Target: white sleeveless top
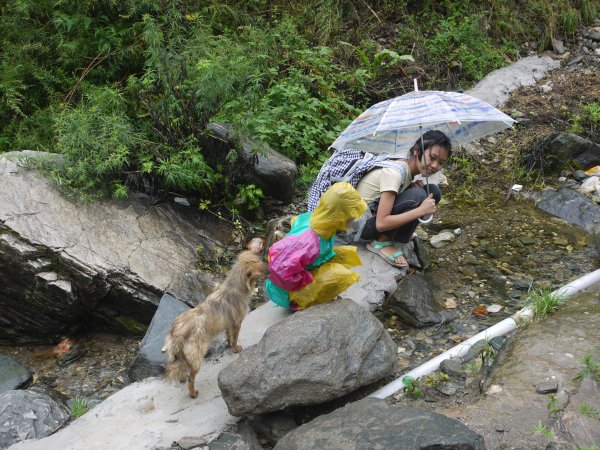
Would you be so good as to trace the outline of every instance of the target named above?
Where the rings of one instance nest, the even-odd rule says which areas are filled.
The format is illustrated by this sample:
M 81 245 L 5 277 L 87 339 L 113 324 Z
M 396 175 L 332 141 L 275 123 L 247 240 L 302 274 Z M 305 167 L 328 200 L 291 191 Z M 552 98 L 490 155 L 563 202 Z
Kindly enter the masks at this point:
M 408 164 L 402 161 L 397 161 L 398 169 L 387 168 L 375 168 L 362 177 L 356 188 L 360 195 L 368 204 L 380 196 L 381 192 L 392 191 L 396 193 L 404 191 L 408 187 L 412 181 Z

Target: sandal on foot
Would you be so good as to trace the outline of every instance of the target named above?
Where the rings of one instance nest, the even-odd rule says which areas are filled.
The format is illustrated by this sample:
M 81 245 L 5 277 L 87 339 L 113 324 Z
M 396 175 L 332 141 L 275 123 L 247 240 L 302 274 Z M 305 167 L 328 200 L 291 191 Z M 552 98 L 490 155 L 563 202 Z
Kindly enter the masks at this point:
M 400 264 L 396 262 L 396 259 L 401 256 L 403 256 L 403 253 L 401 249 L 399 249 L 391 255 L 386 255 L 380 251 L 382 249 L 391 246 L 394 244 L 392 241 L 380 241 L 375 240 L 366 245 L 367 250 L 378 255 L 383 258 L 386 262 L 394 267 L 399 268 L 404 268 L 408 266 L 408 263 Z

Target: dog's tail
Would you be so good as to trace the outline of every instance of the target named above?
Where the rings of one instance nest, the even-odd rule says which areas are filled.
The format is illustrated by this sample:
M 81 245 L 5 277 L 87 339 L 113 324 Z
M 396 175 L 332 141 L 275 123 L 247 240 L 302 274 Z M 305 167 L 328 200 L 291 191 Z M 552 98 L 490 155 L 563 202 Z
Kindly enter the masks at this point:
M 168 336 L 165 343 L 164 350 L 167 353 L 169 360 L 165 368 L 165 375 L 167 379 L 174 381 L 180 381 L 184 380 L 188 373 L 188 365 L 182 352 L 182 341 L 177 339 L 172 339 Z

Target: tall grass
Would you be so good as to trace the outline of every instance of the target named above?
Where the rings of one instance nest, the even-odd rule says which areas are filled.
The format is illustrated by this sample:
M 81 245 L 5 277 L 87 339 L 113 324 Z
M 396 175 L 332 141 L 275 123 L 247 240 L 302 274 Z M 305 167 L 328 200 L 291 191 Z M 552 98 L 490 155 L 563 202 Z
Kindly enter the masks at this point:
M 542 288 L 532 290 L 528 294 L 525 301 L 525 307 L 531 308 L 533 311 L 533 321 L 540 321 L 545 319 L 552 313 L 559 309 L 563 301 L 564 297 L 558 293 L 552 292 L 550 289 Z

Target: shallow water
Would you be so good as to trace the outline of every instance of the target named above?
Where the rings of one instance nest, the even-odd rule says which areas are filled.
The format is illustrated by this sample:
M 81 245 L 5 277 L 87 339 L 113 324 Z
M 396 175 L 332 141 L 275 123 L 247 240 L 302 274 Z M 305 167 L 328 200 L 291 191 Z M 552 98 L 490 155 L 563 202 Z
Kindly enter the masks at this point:
M 439 249 L 429 248 L 433 263 L 426 276 L 434 292 L 434 298 L 441 305 L 450 298 L 456 305 L 457 318 L 439 326 L 418 330 L 405 326 L 395 316 L 387 317 L 383 323 L 400 347 L 398 360 L 401 372 L 406 372 L 520 310 L 525 304 L 528 290 L 541 288 L 553 290 L 598 268 L 598 252 L 591 236 L 582 230 L 535 208 L 532 203 L 522 198 L 513 198 L 505 204 L 501 201 L 485 206 L 473 206 L 454 204 L 443 206 L 428 233 L 435 234 L 434 230 L 460 228 L 461 234 L 451 244 Z M 473 310 L 480 305 L 488 306 L 501 305 L 501 311 L 482 317 L 473 314 Z

